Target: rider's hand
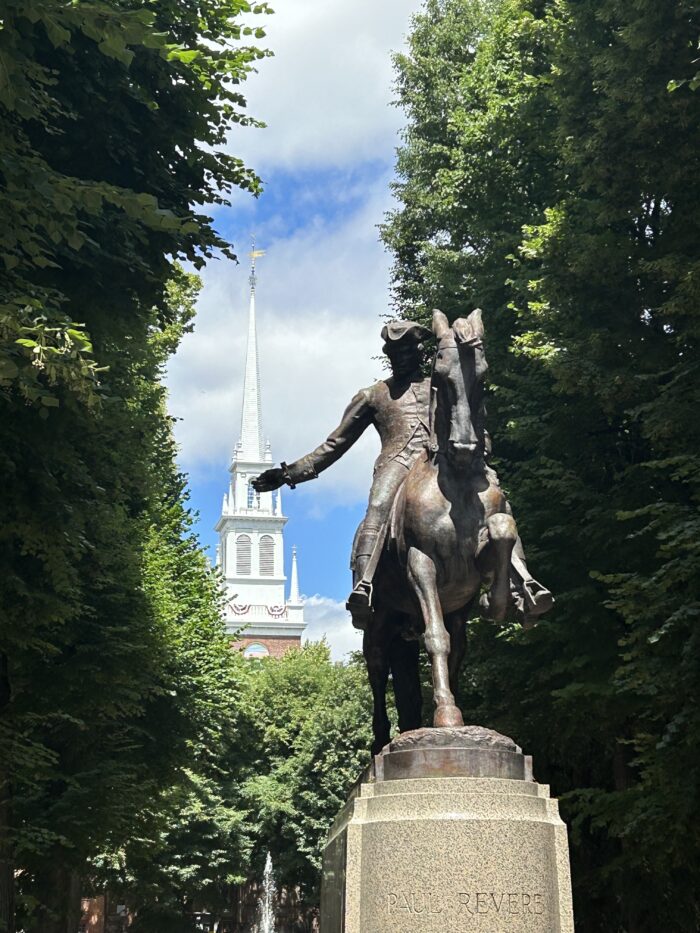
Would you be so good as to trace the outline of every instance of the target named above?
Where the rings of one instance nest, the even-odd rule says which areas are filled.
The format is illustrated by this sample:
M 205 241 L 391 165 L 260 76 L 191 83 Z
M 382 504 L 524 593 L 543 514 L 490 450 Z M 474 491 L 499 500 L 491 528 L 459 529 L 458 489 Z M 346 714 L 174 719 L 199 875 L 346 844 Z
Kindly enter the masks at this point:
M 285 482 L 285 477 L 282 469 L 276 467 L 267 470 L 251 481 L 251 484 L 257 493 L 269 492 L 280 488 Z

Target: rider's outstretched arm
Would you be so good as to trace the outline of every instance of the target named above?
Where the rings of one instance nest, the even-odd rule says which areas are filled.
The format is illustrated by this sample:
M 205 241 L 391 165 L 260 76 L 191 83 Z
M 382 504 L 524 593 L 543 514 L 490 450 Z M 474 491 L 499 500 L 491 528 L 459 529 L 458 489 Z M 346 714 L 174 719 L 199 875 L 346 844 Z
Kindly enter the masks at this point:
M 275 468 L 264 473 L 253 482 L 254 487 L 270 488 L 271 481 L 275 483 L 275 488 L 285 482 L 292 485 L 313 479 L 342 456 L 358 439 L 373 420 L 374 412 L 368 389 L 362 389 L 354 396 L 344 413 L 341 421 L 337 428 L 331 432 L 325 441 L 310 453 L 288 465 L 283 465 L 282 470 Z

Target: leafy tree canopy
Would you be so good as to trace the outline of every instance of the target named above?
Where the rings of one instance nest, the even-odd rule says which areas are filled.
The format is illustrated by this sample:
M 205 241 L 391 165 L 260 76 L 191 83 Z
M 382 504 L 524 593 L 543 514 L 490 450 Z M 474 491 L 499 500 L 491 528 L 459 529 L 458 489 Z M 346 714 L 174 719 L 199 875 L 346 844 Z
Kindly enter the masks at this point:
M 227 150 L 232 133 L 255 121 L 246 114 L 241 82 L 266 52 L 255 46 L 263 27 L 248 25 L 269 8 L 239 0 L 155 0 L 147 5 L 114 0 L 74 3 L 61 0 L 7 0 L 0 12 L 0 396 L 0 468 L 4 482 L 0 510 L 0 726 L 5 754 L 0 770 L 0 925 L 12 929 L 12 890 L 18 878 L 26 927 L 48 932 L 78 925 L 72 914 L 90 859 L 125 840 L 146 797 L 155 799 L 189 770 L 191 788 L 205 786 L 218 764 L 195 766 L 219 733 L 235 734 L 235 722 L 222 706 L 223 682 L 235 681 L 218 619 L 217 589 L 189 532 L 183 479 L 177 475 L 160 379 L 166 358 L 190 324 L 197 284 L 174 264 L 179 256 L 197 266 L 217 252 L 232 256 L 231 247 L 216 232 L 206 208 L 224 205 L 234 187 L 259 192 L 257 176 Z
M 93 345 L 122 318 L 133 328 L 139 315 L 134 303 L 166 311 L 162 293 L 170 256 L 186 257 L 197 266 L 217 248 L 232 256 L 229 246 L 215 231 L 203 207 L 225 204 L 232 188 L 260 191 L 257 176 L 223 146 L 232 128 L 257 122 L 246 114 L 240 84 L 265 52 L 248 43 L 265 35 L 262 26 L 242 25 L 241 15 L 268 13 L 267 3 L 252 4 L 244 0 L 208 0 L 194 5 L 184 0 L 157 0 L 149 4 L 98 0 L 88 3 L 68 3 L 61 0 L 6 0 L 0 20 L 0 208 L 4 221 L 0 235 L 0 387 L 12 388 L 33 404 L 55 406 L 59 402 L 51 387 L 62 385 L 93 403 L 103 361 Z M 131 313 L 119 315 L 115 307 L 131 305 Z
M 371 743 L 371 698 L 363 662 L 358 659 L 347 665 L 331 663 L 328 646 L 322 642 L 290 652 L 281 659 L 251 663 L 246 704 L 256 735 L 257 755 L 242 791 L 249 806 L 256 838 L 256 863 L 261 877 L 266 852 L 270 850 L 281 882 L 291 886 L 300 885 L 304 894 L 311 899 L 318 897 L 322 854 L 328 829 L 351 788 L 368 762 Z
M 471 627 L 465 683 L 470 717 L 509 732 L 534 753 L 539 775 L 552 782 L 572 823 L 577 925 L 590 930 L 693 930 L 698 923 L 697 846 L 683 829 L 696 816 L 698 718 L 692 698 L 698 673 L 698 440 L 693 412 L 698 402 L 698 137 L 700 100 L 690 84 L 673 85 L 674 79 L 693 74 L 699 15 L 693 3 L 504 0 L 495 7 L 470 0 L 429 0 L 415 19 L 406 56 L 397 58 L 399 103 L 406 109 L 407 127 L 398 162 L 398 207 L 387 219 L 383 236 L 395 255 L 395 296 L 402 310 L 425 320 L 434 305 L 455 317 L 478 305 L 484 307 L 492 378 L 489 419 L 499 471 L 510 495 L 533 570 L 555 590 L 558 606 L 531 632 L 476 623 Z

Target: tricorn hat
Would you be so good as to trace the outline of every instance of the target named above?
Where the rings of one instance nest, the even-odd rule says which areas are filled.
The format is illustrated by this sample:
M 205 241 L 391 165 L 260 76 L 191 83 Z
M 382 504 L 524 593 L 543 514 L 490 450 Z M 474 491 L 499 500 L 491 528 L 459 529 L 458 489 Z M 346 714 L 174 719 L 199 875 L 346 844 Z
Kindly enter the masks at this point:
M 394 320 L 385 325 L 381 332 L 381 336 L 385 343 L 397 343 L 405 339 L 409 339 L 417 343 L 424 341 L 431 338 L 432 334 L 430 330 L 415 322 L 399 320 Z

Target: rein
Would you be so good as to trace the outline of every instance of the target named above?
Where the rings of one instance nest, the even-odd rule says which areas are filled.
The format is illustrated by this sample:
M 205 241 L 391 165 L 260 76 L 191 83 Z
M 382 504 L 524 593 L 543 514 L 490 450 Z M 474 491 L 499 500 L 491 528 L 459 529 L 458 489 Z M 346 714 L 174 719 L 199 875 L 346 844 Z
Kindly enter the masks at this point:
M 431 461 L 435 463 L 438 453 L 441 452 L 435 433 L 434 426 L 434 403 L 437 405 L 437 390 L 433 383 L 436 361 L 439 352 L 446 349 L 455 349 L 459 350 L 459 346 L 455 340 L 450 344 L 439 341 L 434 352 L 432 361 L 431 370 L 429 413 L 428 425 L 429 429 L 428 456 Z

